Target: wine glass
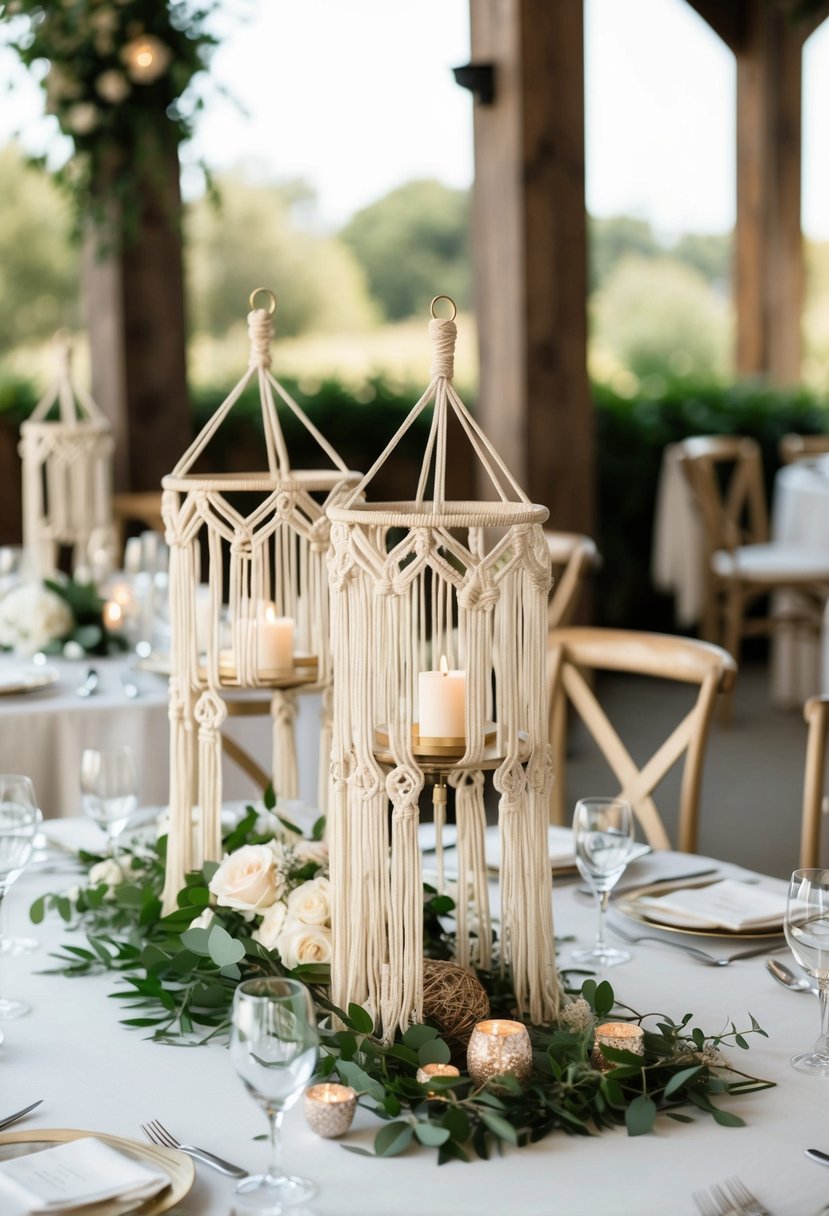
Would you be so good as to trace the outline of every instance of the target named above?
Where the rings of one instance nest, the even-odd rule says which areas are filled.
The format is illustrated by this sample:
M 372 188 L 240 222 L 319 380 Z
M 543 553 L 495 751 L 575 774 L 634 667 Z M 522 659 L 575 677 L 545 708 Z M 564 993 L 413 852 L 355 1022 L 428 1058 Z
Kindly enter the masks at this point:
M 793 1056 L 791 1062 L 796 1069 L 820 1076 L 829 1076 L 829 869 L 798 869 L 791 875 L 784 925 L 786 939 L 796 960 L 802 968 L 817 979 L 820 1005 L 820 1035 L 811 1050 Z
M 318 1051 L 318 1037 L 314 1006 L 309 990 L 299 981 L 285 978 L 269 977 L 246 981 L 237 986 L 234 994 L 231 1025 L 230 1054 L 235 1068 L 248 1091 L 264 1109 L 270 1124 L 271 1160 L 266 1174 L 247 1177 L 236 1187 L 236 1193 L 244 1197 L 245 1203 L 261 1212 L 279 1213 L 283 1206 L 302 1202 L 315 1193 L 314 1184 L 300 1177 L 287 1175 L 282 1171 L 280 1133 L 284 1112 L 294 1104 L 315 1071 Z
M 16 775 L 0 775 L 0 912 L 7 892 L 22 872 L 31 856 L 39 823 L 39 812 L 32 783 L 28 777 Z M 0 997 L 0 1019 L 16 1018 L 29 1011 L 30 1006 L 22 1001 Z
M 572 951 L 572 957 L 575 961 L 601 964 L 610 966 L 628 961 L 631 956 L 629 952 L 607 944 L 604 935 L 605 916 L 610 892 L 624 872 L 634 841 L 635 823 L 630 803 L 621 798 L 593 798 L 580 799 L 576 805 L 573 823 L 576 863 L 580 873 L 589 884 L 597 898 L 598 908 L 598 923 L 595 944 L 589 949 Z
M 107 834 L 113 857 L 117 851 L 117 840 L 138 805 L 138 776 L 133 755 L 129 745 L 111 749 L 84 749 L 81 761 L 80 785 L 85 813 Z

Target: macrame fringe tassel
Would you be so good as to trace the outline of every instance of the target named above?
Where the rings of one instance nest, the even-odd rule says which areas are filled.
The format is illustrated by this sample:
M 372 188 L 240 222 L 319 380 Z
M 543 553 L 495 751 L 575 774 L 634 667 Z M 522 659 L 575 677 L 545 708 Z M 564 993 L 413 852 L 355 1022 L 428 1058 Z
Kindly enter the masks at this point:
M 298 799 L 298 769 L 296 739 L 296 720 L 298 709 L 298 700 L 295 692 L 278 690 L 274 693 L 271 703 L 271 711 L 273 726 L 273 766 L 272 773 L 273 789 L 279 798 L 289 800 Z
M 492 965 L 492 934 L 487 871 L 485 855 L 485 838 L 486 822 L 484 798 L 485 779 L 482 771 L 459 772 L 450 775 L 450 783 L 455 789 L 455 806 L 457 829 L 458 893 L 456 913 L 457 929 L 455 959 L 461 966 L 475 964 L 487 970 Z

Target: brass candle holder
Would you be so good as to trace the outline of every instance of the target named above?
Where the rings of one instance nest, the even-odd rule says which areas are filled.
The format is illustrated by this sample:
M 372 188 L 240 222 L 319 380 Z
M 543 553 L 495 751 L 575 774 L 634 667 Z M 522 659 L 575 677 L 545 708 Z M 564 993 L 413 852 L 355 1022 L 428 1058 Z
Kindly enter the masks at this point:
M 346 1133 L 351 1126 L 356 1108 L 357 1094 L 353 1088 L 335 1083 L 321 1083 L 310 1087 L 306 1090 L 304 1098 L 304 1108 L 306 1120 L 313 1131 L 323 1138 L 336 1138 Z
M 529 1081 L 532 1069 L 532 1051 L 528 1031 L 521 1022 L 502 1019 L 488 1019 L 477 1024 L 471 1035 L 467 1052 L 467 1063 L 469 1074 L 476 1086 L 482 1086 L 496 1076 L 514 1076 L 522 1085 Z
M 601 1049 L 603 1045 L 614 1049 L 627 1051 L 640 1056 L 644 1056 L 644 1032 L 641 1026 L 630 1023 L 606 1023 L 597 1027 L 595 1031 L 594 1043 L 591 1054 L 591 1062 L 596 1069 L 606 1073 L 614 1068 L 615 1064 L 606 1058 Z

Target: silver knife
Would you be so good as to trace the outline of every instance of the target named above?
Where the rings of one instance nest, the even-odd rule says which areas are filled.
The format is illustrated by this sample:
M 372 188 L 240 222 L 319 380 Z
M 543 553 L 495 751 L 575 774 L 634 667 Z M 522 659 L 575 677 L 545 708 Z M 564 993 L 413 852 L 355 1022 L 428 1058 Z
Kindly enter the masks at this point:
M 41 1104 L 43 1100 L 41 1099 L 5 1118 L 0 1121 L 0 1131 L 21 1119 Z
M 611 890 L 611 898 L 647 887 L 689 881 L 713 875 L 718 873 L 718 868 L 714 867 L 692 872 L 658 878 L 649 881 L 645 878 L 633 881 Z M 594 894 L 592 888 L 585 886 L 577 888 L 579 894 Z

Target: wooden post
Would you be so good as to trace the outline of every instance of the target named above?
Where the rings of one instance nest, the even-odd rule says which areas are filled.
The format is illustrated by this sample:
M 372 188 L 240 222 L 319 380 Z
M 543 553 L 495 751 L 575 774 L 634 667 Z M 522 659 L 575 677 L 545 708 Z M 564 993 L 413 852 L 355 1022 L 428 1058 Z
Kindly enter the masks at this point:
M 93 395 L 113 424 L 116 442 L 115 484 L 117 490 L 160 490 L 160 482 L 190 442 L 191 429 L 186 377 L 184 299 L 178 155 L 174 145 L 150 158 L 138 192 L 140 201 L 134 223 L 119 223 L 116 205 L 109 206 L 113 219 L 106 234 L 92 232 L 86 241 L 83 272 L 85 305 L 90 339 Z
M 737 319 L 737 370 L 742 376 L 764 376 L 780 386 L 798 382 L 801 369 L 801 321 L 804 277 L 801 225 L 801 120 L 802 50 L 804 42 L 829 13 L 829 3 L 815 2 L 807 15 L 797 14 L 789 0 L 688 0 L 733 51 L 737 61 L 737 213 L 735 255 L 735 295 Z
M 549 506 L 551 528 L 592 533 L 594 525 L 594 428 L 586 365 L 586 224 L 584 182 L 583 0 L 471 0 L 472 61 L 494 64 L 494 98 L 491 104 L 475 101 L 475 184 L 473 194 L 473 235 L 481 378 L 478 413 L 484 428 L 532 499 Z

